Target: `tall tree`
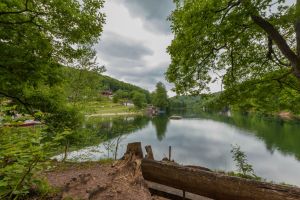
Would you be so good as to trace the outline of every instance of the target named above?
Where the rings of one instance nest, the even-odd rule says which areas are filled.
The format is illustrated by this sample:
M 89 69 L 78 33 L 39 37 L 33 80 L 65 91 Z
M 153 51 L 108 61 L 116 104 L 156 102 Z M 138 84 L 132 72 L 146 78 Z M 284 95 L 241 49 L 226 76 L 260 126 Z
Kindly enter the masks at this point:
M 212 82 L 217 78 L 221 79 L 226 88 L 233 88 L 237 85 L 248 82 L 247 87 L 242 87 L 245 89 L 259 84 L 270 83 L 277 84 L 278 88 L 287 87 L 292 88 L 300 91 L 299 81 L 300 79 L 300 0 L 296 0 L 293 4 L 283 0 L 276 1 L 270 0 L 205 0 L 201 1 L 197 0 L 175 0 L 176 8 L 170 17 L 172 23 L 172 27 L 175 37 L 168 49 L 171 56 L 172 62 L 167 71 L 167 79 L 171 82 L 175 83 L 176 91 L 179 93 L 189 92 L 190 93 L 197 93 L 208 88 L 208 84 Z
M 137 108 L 141 108 L 145 106 L 147 101 L 146 98 L 145 94 L 142 93 L 137 91 L 134 91 L 132 95 L 132 100 L 134 104 Z
M 156 85 L 156 89 L 154 93 L 152 98 L 152 102 L 154 106 L 158 107 L 163 110 L 167 109 L 168 105 L 168 98 L 166 89 L 163 83 L 162 82 L 158 82 Z
M 66 67 L 64 70 L 65 75 L 67 76 L 66 81 L 67 83 L 65 88 L 66 88 L 69 100 L 73 102 L 75 106 L 76 101 L 77 102 L 82 101 L 90 101 L 95 98 L 100 96 L 99 95 L 99 90 L 100 92 L 102 88 L 103 90 L 103 85 L 101 83 L 101 77 L 100 73 L 104 72 L 104 67 L 100 68 L 93 68 L 83 65 L 80 67 L 75 69 L 73 68 Z
M 67 106 L 64 84 L 65 75 L 62 66 L 76 67 L 86 59 L 85 66 L 94 66 L 95 52 L 92 47 L 97 42 L 102 30 L 102 26 L 104 22 L 104 15 L 99 11 L 103 6 L 103 0 L 1 0 L 0 5 L 0 97 L 10 98 L 20 111 L 32 114 L 38 109 L 45 114 L 46 130 L 15 129 L 11 128 L 0 129 L 0 175 L 0 199 L 27 199 L 26 195 L 34 188 L 43 185 L 36 178 L 35 171 L 42 168 L 39 162 L 43 162 L 49 155 L 55 142 L 65 143 L 66 151 L 74 135 L 68 134 L 73 130 L 80 127 L 82 117 L 76 109 Z M 13 162 L 6 161 L 11 159 Z
M 97 42 L 102 30 L 102 26 L 104 22 L 104 15 L 99 11 L 103 6 L 103 0 L 54 0 L 50 1 L 28 0 L 2 0 L 0 6 L 0 95 L 10 98 L 27 109 L 27 112 L 32 112 L 34 108 L 49 112 L 55 112 L 61 102 L 66 98 L 61 96 L 64 92 L 61 86 L 64 76 L 61 70 L 61 65 L 76 67 L 82 58 L 89 59 L 91 64 L 95 57 L 95 52 L 91 46 Z
M 129 92 L 121 90 L 119 90 L 115 92 L 113 96 L 113 102 L 117 103 L 117 102 L 121 101 L 122 103 L 127 102 L 130 96 Z

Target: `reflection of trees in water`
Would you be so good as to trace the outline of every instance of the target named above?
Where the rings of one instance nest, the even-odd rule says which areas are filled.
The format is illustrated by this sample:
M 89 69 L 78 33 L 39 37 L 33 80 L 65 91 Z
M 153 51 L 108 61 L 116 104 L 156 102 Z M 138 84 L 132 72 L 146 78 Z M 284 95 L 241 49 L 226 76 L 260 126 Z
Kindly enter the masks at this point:
M 167 129 L 167 127 L 169 120 L 167 116 L 157 116 L 152 119 L 152 123 L 155 127 L 157 136 L 157 139 L 160 141 L 164 139 Z
M 106 140 L 118 137 L 120 135 L 128 134 L 134 132 L 143 128 L 148 124 L 149 120 L 149 118 L 142 116 L 137 116 L 133 117 L 120 117 L 108 119 L 99 118 L 98 120 L 88 122 L 89 125 L 86 125 L 86 128 L 97 133 L 98 137 L 102 137 L 104 141 L 105 140 Z
M 135 117 L 129 117 L 115 118 L 105 122 L 99 124 L 98 134 L 102 137 L 105 142 L 103 144 L 105 148 L 107 151 L 107 157 L 110 157 L 110 152 L 112 152 L 115 160 L 117 158 L 117 154 L 120 142 L 123 140 L 125 135 L 134 132 L 143 128 L 148 124 L 149 120 L 147 117 L 137 116 Z
M 246 116 L 247 115 L 235 114 L 230 117 L 226 117 L 221 115 L 213 114 L 206 114 L 204 113 L 200 115 L 205 118 L 227 123 L 238 127 L 245 130 L 253 132 L 255 135 L 265 143 L 267 149 L 272 153 L 276 150 L 278 150 L 283 153 L 288 154 L 293 154 L 300 161 L 300 144 L 299 146 L 300 138 L 300 123 L 292 121 L 284 121 L 280 119 L 272 118 L 268 118 L 250 115 Z
M 86 121 L 82 128 L 78 129 L 73 135 L 72 146 L 73 149 L 80 149 L 89 146 L 96 145 L 104 141 L 104 145 L 108 152 L 113 152 L 115 158 L 119 147 L 118 145 L 122 140 L 126 134 L 129 134 L 144 128 L 149 122 L 149 118 L 142 116 L 132 116 L 128 117 L 124 117 L 104 118 L 91 118 Z

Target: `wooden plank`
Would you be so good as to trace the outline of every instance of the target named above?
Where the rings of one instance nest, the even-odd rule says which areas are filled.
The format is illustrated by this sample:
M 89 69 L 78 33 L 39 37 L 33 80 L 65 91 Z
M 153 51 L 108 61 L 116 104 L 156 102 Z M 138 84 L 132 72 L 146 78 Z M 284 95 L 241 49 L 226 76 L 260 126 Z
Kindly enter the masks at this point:
M 152 195 L 155 195 L 163 197 L 169 199 L 175 200 L 179 199 L 182 200 L 183 198 L 183 191 L 178 189 L 163 185 L 149 181 L 146 181 L 148 188 Z M 185 192 L 185 200 L 212 200 L 210 199 L 196 194 L 188 193 L 190 192 Z
M 151 160 L 143 159 L 141 166 L 142 172 L 144 179 L 150 181 L 158 183 L 203 196 L 218 200 L 295 200 L 300 200 L 300 189 L 296 187 L 291 187 L 252 180 L 229 176 L 224 174 L 214 172 L 195 168 L 186 167 L 165 162 L 160 162 Z
M 164 191 L 158 190 L 151 188 L 149 188 L 150 193 L 153 195 L 159 196 L 162 197 L 169 199 L 176 200 L 183 200 L 183 198 L 184 197 L 180 196 L 170 193 Z M 185 198 L 185 200 L 190 200 L 192 199 Z

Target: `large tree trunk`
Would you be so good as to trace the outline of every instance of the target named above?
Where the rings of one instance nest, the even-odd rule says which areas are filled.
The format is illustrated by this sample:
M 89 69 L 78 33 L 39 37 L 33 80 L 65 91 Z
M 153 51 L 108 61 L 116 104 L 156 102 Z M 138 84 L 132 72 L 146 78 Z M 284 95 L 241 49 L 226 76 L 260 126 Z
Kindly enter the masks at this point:
M 220 173 L 194 168 L 181 166 L 168 163 L 160 162 L 144 159 L 143 158 L 141 167 L 144 179 L 150 181 L 165 185 L 210 198 L 219 200 L 293 200 L 300 199 L 300 189 L 295 187 L 291 187 L 263 182 L 235 177 L 230 176 Z

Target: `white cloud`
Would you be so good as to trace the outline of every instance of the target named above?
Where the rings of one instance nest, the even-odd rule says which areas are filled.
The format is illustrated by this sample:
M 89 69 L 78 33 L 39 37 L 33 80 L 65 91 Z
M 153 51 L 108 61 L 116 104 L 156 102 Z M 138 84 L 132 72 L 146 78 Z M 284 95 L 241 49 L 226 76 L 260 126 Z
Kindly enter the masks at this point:
M 166 51 L 166 47 L 170 44 L 173 37 L 170 31 L 170 29 L 166 30 L 169 25 L 165 18 L 155 16 L 166 16 L 170 14 L 170 7 L 169 3 L 163 3 L 163 5 L 168 5 L 169 9 L 162 9 L 160 3 L 155 1 L 156 3 L 152 2 L 150 8 L 147 2 L 137 1 L 117 0 L 115 1 L 109 1 L 105 3 L 104 11 L 107 16 L 106 23 L 100 43 L 96 46 L 99 63 L 104 64 L 107 70 L 106 74 L 123 81 L 135 84 L 149 90 L 153 90 L 157 82 L 161 81 L 166 84 L 168 90 L 171 88 L 171 84 L 167 83 L 165 80 L 164 74 L 168 67 L 170 62 L 170 58 Z M 142 9 L 145 11 L 140 11 L 137 7 Z M 170 96 L 174 94 L 169 91 Z M 167 2 L 172 0 L 163 0 Z M 149 28 L 150 25 L 154 27 Z

